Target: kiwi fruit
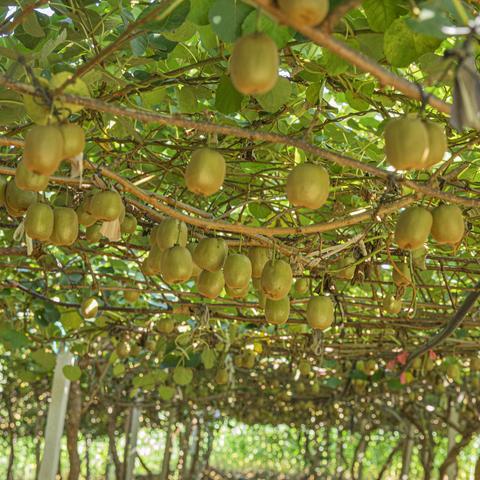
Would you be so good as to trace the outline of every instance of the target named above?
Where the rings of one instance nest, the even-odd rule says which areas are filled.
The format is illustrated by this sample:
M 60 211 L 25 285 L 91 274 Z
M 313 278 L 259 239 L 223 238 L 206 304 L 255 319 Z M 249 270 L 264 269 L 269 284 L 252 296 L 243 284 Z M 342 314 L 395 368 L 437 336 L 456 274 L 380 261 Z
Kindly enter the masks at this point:
M 302 295 L 307 293 L 309 288 L 309 283 L 307 278 L 300 278 L 295 281 L 294 288 L 294 290 L 296 294 Z
M 410 269 L 406 263 L 397 263 L 396 265 L 399 271 L 395 268 L 393 269 L 392 278 L 394 283 L 398 286 L 407 286 L 412 283 L 412 279 Z
M 476 372 L 480 371 L 480 359 L 479 357 L 475 357 L 471 359 L 470 364 L 471 370 Z
M 98 313 L 99 304 L 97 299 L 93 297 L 89 297 L 82 302 L 80 308 L 80 312 L 83 317 L 87 319 L 95 318 Z
M 397 299 L 392 295 L 387 295 L 384 300 L 383 303 L 383 309 L 387 314 L 391 314 L 395 315 L 400 313 L 402 309 L 402 301 L 401 299 Z
M 241 289 L 248 286 L 252 273 L 252 266 L 248 256 L 241 254 L 229 254 L 226 259 L 223 270 L 226 285 L 233 289 Z
M 120 226 L 122 235 L 123 234 L 132 234 L 136 231 L 137 225 L 137 220 L 135 216 L 129 213 L 127 213 L 124 218 Z
M 135 303 L 140 298 L 141 292 L 138 290 L 127 290 L 123 292 L 124 299 L 128 302 L 131 303 Z
M 186 247 L 188 236 L 188 230 L 185 223 L 176 219 L 169 218 L 162 221 L 155 230 L 153 238 L 154 243 L 162 250 L 170 248 L 176 245 L 180 245 L 182 247 Z
M 5 204 L 6 191 L 7 181 L 5 177 L 1 176 L 0 177 L 0 206 L 4 206 Z
M 291 204 L 297 207 L 304 207 L 310 209 L 317 209 L 324 205 L 328 198 L 330 184 L 328 172 L 322 166 L 304 163 L 295 167 L 288 176 L 286 186 L 287 197 Z
M 435 208 L 432 212 L 433 221 L 431 231 L 432 238 L 438 243 L 441 244 L 456 245 L 460 243 L 465 233 L 465 221 L 461 210 L 458 206 L 452 205 L 442 205 Z
M 242 37 L 236 41 L 230 59 L 229 68 L 231 80 L 236 90 L 245 95 L 265 94 L 274 88 L 278 80 L 279 62 L 278 48 L 274 41 L 266 34 L 257 32 Z
M 128 357 L 131 353 L 131 346 L 127 341 L 123 340 L 118 342 L 115 348 L 115 351 L 118 357 L 122 359 Z
M 63 139 L 63 150 L 62 159 L 70 159 L 77 156 L 84 151 L 85 145 L 85 133 L 83 129 L 78 125 L 70 123 L 59 125 L 59 129 L 62 135 Z
M 64 207 L 55 207 L 53 211 L 54 215 L 54 225 L 51 237 L 50 238 L 51 243 L 58 246 L 68 246 L 73 244 L 76 240 L 78 236 L 78 218 L 76 212 L 72 208 Z
M 42 175 L 48 176 L 53 174 L 58 168 L 62 159 L 63 153 L 63 137 L 59 129 L 54 126 L 34 126 L 28 132 L 25 138 L 25 144 L 23 156 L 23 162 L 28 169 L 33 172 Z
M 444 127 L 442 125 L 429 121 L 424 120 L 423 124 L 427 132 L 429 140 L 429 150 L 428 155 L 423 165 L 423 169 L 426 169 L 435 165 L 442 161 L 448 146 Z
M 288 320 L 290 312 L 290 301 L 287 295 L 285 297 L 275 300 L 268 298 L 266 299 L 265 310 L 265 318 L 267 322 L 276 325 L 281 325 L 285 324 Z
M 432 214 L 426 209 L 421 207 L 411 207 L 404 210 L 400 215 L 397 222 L 394 237 L 395 241 L 401 249 L 410 250 L 415 250 L 423 246 L 431 232 L 433 220 Z
M 266 296 L 260 288 L 257 293 L 258 299 L 258 303 L 261 308 L 265 308 L 267 298 Z
M 301 375 L 304 376 L 309 376 L 312 370 L 311 367 L 310 363 L 305 359 L 301 359 L 298 364 L 298 369 Z
M 150 251 L 145 261 L 144 265 L 150 273 L 147 275 L 155 275 L 161 273 L 161 266 L 163 251 L 158 248 L 157 246 L 153 246 Z
M 226 165 L 224 157 L 217 151 L 207 148 L 202 148 L 194 151 L 185 172 L 184 176 L 186 185 L 189 191 L 200 195 L 209 196 L 219 191 L 225 179 Z
M 195 250 L 197 245 L 192 243 L 191 243 L 187 245 L 187 247 L 190 252 L 192 256 L 192 263 L 193 267 L 192 274 L 192 278 L 196 278 L 200 274 L 202 270 L 195 262 L 193 256 Z
M 241 299 L 246 297 L 247 296 L 249 291 L 249 285 L 248 284 L 241 288 L 232 288 L 228 286 L 228 284 L 225 285 L 225 291 L 228 296 L 233 299 Z
M 67 85 L 62 93 L 76 95 L 84 97 L 90 97 L 90 93 L 87 84 L 80 78 L 76 78 L 74 82 Z M 84 108 L 83 106 L 71 103 L 66 103 L 60 100 L 55 100 L 54 105 L 62 119 L 66 119 L 70 114 L 79 112 Z M 55 90 L 59 88 L 68 80 L 73 76 L 70 72 L 61 72 L 52 76 L 52 77 L 49 83 L 51 89 Z
M 51 110 L 48 105 L 46 105 L 43 98 L 26 94 L 22 96 L 25 109 L 28 115 L 32 120 L 35 124 L 42 125 L 47 125 L 52 118 L 51 114 Z M 42 77 L 38 77 L 36 79 L 43 88 L 48 89 L 49 85 L 48 80 Z
M 227 369 L 225 368 L 221 368 L 217 370 L 215 377 L 215 381 L 216 385 L 225 385 L 228 383 L 229 379 L 229 374 Z
M 291 19 L 295 22 L 297 22 L 302 25 L 313 26 L 317 25 L 323 21 L 327 15 L 329 10 L 329 0 L 278 0 L 278 4 L 281 10 Z
M 251 262 L 252 268 L 252 279 L 260 279 L 265 265 L 271 258 L 271 253 L 269 249 L 263 247 L 259 247 L 255 246 L 250 248 L 248 252 L 248 256 Z
M 211 272 L 206 270 L 203 270 L 198 277 L 196 281 L 197 288 L 200 294 L 205 297 L 212 299 L 217 298 L 221 293 L 225 285 L 224 275 L 222 271 L 215 271 Z
M 314 297 L 311 297 L 307 304 L 306 315 L 308 325 L 314 329 L 324 330 L 331 326 L 334 320 L 334 306 L 332 300 L 326 296 L 318 296 Z
M 47 241 L 50 237 L 53 231 L 54 221 L 54 214 L 52 209 L 48 204 L 36 202 L 32 204 L 28 207 L 25 219 L 25 232 L 31 239 L 42 241 Z
M 336 262 L 334 266 L 334 270 L 331 274 L 336 278 L 346 280 L 353 280 L 356 270 L 356 264 L 357 260 L 353 254 L 350 254 L 341 258 Z
M 224 239 L 216 238 L 203 238 L 198 244 L 193 254 L 193 261 L 202 269 L 211 272 L 219 271 L 223 267 L 228 251 L 228 247 Z
M 5 202 L 7 209 L 9 213 L 20 212 L 20 215 L 13 215 L 15 216 L 19 216 L 27 210 L 29 206 L 37 200 L 37 195 L 35 192 L 27 191 L 18 188 L 14 180 L 10 180 L 6 185 L 5 194 Z
M 95 223 L 86 228 L 86 240 L 90 243 L 96 243 L 100 241 L 103 236 L 101 232 L 102 226 L 103 225 L 99 223 Z
M 163 253 L 161 260 L 161 271 L 164 281 L 168 284 L 173 284 L 185 282 L 191 278 L 193 270 L 193 264 L 192 257 L 189 250 L 185 247 L 177 245 L 167 249 Z
M 291 288 L 293 277 L 290 265 L 286 261 L 279 259 L 281 260 L 269 260 L 266 264 L 263 270 L 261 280 L 262 291 L 268 299 L 279 300 L 287 296 Z
M 49 180 L 49 176 L 37 174 L 29 170 L 25 165 L 22 160 L 17 166 L 14 180 L 17 187 L 23 190 L 35 192 L 38 192 L 46 190 Z
M 169 334 L 173 332 L 175 328 L 175 323 L 173 319 L 174 318 L 162 318 L 156 323 L 156 327 L 158 331 L 159 332 L 165 334 Z
M 417 118 L 405 117 L 390 120 L 386 125 L 384 134 L 385 138 L 385 151 L 388 162 L 398 170 L 402 170 L 421 169 L 425 166 L 430 152 L 428 132 L 422 120 Z
M 84 226 L 89 227 L 93 225 L 97 222 L 97 218 L 95 216 L 88 212 L 88 203 L 90 200 L 90 198 L 87 198 L 80 204 L 76 211 L 77 213 L 79 224 Z
M 124 207 L 121 197 L 116 191 L 100 191 L 93 195 L 89 203 L 89 213 L 99 220 L 104 221 L 112 221 L 120 218 L 120 216 Z

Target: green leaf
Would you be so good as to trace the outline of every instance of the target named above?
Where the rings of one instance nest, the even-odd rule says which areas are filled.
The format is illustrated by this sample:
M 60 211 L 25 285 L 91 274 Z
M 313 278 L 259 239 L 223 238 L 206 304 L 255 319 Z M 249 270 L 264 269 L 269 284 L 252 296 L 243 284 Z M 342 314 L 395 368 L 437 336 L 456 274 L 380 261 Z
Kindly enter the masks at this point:
M 216 0 L 210 9 L 209 14 L 209 20 L 213 30 L 222 41 L 231 43 L 241 36 L 242 32 L 241 28 L 244 21 L 253 9 L 253 8 L 238 0 Z
M 41 38 L 45 37 L 45 33 L 37 18 L 38 13 L 34 12 L 29 14 L 23 22 L 23 27 L 26 33 L 32 36 L 37 38 Z
M 186 19 L 190 11 L 190 0 L 185 0 L 168 15 L 163 19 L 145 23 L 143 28 L 146 30 L 157 33 L 173 30 L 181 26 Z M 146 15 L 154 8 L 159 6 L 155 3 L 149 7 L 143 10 L 143 11 L 139 18 L 140 18 Z
M 372 30 L 376 32 L 384 32 L 393 22 L 396 19 L 407 11 L 407 6 L 403 0 L 364 0 L 362 5 L 369 24 Z
M 178 93 L 178 108 L 181 113 L 195 113 L 199 111 L 199 107 L 194 87 L 184 86 Z
M 236 112 L 240 111 L 243 95 L 235 89 L 230 79 L 227 75 L 223 75 L 219 81 L 215 96 L 215 109 L 221 113 L 226 114 L 236 113 Z
M 64 327 L 67 331 L 76 330 L 83 324 L 83 319 L 79 312 L 75 310 L 72 310 L 61 313 L 60 321 Z
M 341 379 L 334 377 L 330 377 L 323 382 L 323 385 L 329 388 L 334 389 L 338 388 L 342 383 Z
M 250 34 L 258 31 L 265 33 L 273 39 L 279 48 L 284 48 L 292 37 L 292 31 L 287 27 L 280 26 L 277 22 L 273 20 L 269 17 L 261 13 L 257 29 L 257 11 L 253 10 L 246 18 L 242 25 L 242 30 L 243 34 Z
M 203 26 L 209 24 L 209 18 L 208 13 L 215 0 L 193 0 L 192 3 L 190 12 L 188 16 L 188 20 L 197 25 Z
M 81 369 L 77 366 L 65 365 L 62 370 L 65 377 L 66 378 L 71 381 L 76 381 L 80 379 L 82 373 Z
M 115 364 L 112 370 L 112 373 L 114 377 L 122 377 L 125 372 L 125 365 L 122 363 L 118 363 L 116 364 Z
M 56 356 L 54 353 L 43 350 L 38 350 L 31 353 L 31 357 L 38 365 L 42 367 L 46 370 L 49 371 L 54 369 L 56 362 Z
M 158 388 L 158 393 L 160 398 L 165 401 L 169 401 L 174 397 L 175 393 L 175 388 L 163 385 Z
M 142 92 L 140 96 L 141 96 L 143 103 L 144 107 L 151 108 L 157 106 L 163 103 L 167 95 L 167 91 L 165 87 L 159 87 L 147 92 Z
M 262 107 L 265 111 L 274 113 L 280 109 L 284 105 L 288 102 L 291 94 L 291 84 L 289 80 L 283 77 L 280 77 L 277 82 L 274 88 L 269 92 L 265 94 L 261 95 L 256 95 L 255 97 L 258 102 Z
M 272 212 L 269 206 L 265 204 L 259 203 L 251 203 L 248 207 L 250 212 L 255 218 L 260 220 L 265 218 L 269 216 Z

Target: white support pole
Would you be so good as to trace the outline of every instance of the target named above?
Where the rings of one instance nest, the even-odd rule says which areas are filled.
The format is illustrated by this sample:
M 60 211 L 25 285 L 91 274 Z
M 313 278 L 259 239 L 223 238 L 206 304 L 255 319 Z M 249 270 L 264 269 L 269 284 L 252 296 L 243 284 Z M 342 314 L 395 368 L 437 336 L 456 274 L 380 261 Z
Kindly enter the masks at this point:
M 130 414 L 129 425 L 126 439 L 127 445 L 125 459 L 125 480 L 133 480 L 134 476 L 134 472 L 135 462 L 137 454 L 137 441 L 140 423 L 140 410 L 137 405 L 132 407 Z
M 63 367 L 67 365 L 73 365 L 74 356 L 69 352 L 62 352 L 57 355 L 56 366 L 54 372 L 52 388 L 51 400 L 48 411 L 45 433 L 45 442 L 42 461 L 39 472 L 38 478 L 44 480 L 55 480 L 57 474 L 63 430 L 70 386 L 70 381 L 66 379 L 63 373 Z

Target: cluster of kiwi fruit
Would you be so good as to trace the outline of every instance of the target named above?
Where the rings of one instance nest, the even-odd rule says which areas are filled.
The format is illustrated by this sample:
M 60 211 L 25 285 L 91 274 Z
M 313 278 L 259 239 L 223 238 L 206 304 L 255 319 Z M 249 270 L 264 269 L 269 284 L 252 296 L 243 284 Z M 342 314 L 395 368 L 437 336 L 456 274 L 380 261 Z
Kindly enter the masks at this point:
M 398 170 L 425 170 L 437 164 L 442 160 L 447 149 L 447 140 L 444 128 L 442 126 L 431 121 L 411 116 L 403 117 L 390 120 L 386 125 L 384 134 L 385 138 L 385 151 L 388 162 Z

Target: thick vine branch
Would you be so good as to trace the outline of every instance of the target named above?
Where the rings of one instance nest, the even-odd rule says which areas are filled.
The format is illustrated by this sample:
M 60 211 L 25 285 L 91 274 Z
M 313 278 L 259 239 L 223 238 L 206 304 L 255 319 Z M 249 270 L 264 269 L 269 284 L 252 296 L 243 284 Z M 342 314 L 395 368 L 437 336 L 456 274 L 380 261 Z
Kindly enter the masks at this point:
M 304 140 L 274 133 L 216 124 L 211 122 L 199 121 L 177 115 L 169 115 L 109 104 L 95 99 L 63 94 L 57 96 L 58 99 L 85 107 L 92 110 L 101 111 L 122 117 L 128 117 L 144 122 L 196 130 L 206 133 L 213 133 L 284 145 L 294 146 L 314 155 L 341 166 L 359 170 L 387 181 L 393 180 L 424 195 L 440 199 L 447 202 L 464 206 L 480 207 L 480 199 L 459 196 L 432 188 L 427 184 L 416 182 L 382 169 L 334 152 L 317 147 Z M 11 80 L 0 74 L 0 84 L 15 91 L 36 96 L 41 94 L 32 86 Z
M 342 42 L 335 39 L 321 28 L 320 29 L 307 26 L 302 23 L 297 22 L 277 8 L 271 0 L 249 0 L 249 2 L 261 8 L 271 16 L 278 21 L 293 28 L 317 44 L 324 47 L 363 71 L 369 73 L 378 79 L 382 85 L 388 85 L 393 87 L 407 96 L 416 100 L 422 100 L 421 92 L 417 85 L 409 81 L 394 74 L 360 52 L 350 48 Z M 451 105 L 444 102 L 435 96 L 431 95 L 427 101 L 430 106 L 443 113 L 449 114 L 451 110 Z
M 39 0 L 26 6 L 12 19 L 12 16 L 8 17 L 5 21 L 3 25 L 0 26 L 0 35 L 4 35 L 8 33 L 13 31 L 26 17 L 36 9 L 40 7 L 48 2 L 48 0 Z

